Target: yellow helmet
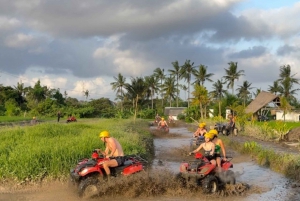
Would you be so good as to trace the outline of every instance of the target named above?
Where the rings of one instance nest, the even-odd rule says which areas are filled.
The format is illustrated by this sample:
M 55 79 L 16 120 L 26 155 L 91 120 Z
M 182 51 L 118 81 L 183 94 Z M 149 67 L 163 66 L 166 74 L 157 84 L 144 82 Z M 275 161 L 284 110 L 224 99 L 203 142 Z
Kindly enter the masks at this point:
M 218 131 L 216 129 L 212 129 L 208 132 L 214 136 L 218 136 Z
M 199 126 L 200 128 L 204 128 L 206 125 L 206 123 L 200 123 Z
M 213 134 L 209 132 L 204 135 L 205 138 L 209 138 L 211 141 L 214 137 L 214 134 Z
M 102 131 L 101 133 L 100 131 L 99 138 L 106 137 L 110 137 L 110 135 L 108 131 Z
M 161 120 L 164 120 L 164 118 L 161 118 Z
M 33 118 L 34 119 L 36 119 L 35 115 Z

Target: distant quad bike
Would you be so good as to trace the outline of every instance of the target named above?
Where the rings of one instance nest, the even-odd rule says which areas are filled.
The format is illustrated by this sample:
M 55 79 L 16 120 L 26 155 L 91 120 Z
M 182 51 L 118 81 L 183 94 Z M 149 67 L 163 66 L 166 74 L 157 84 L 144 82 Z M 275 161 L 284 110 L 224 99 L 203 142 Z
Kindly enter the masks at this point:
M 165 125 L 166 126 L 161 126 L 157 127 L 157 131 L 158 130 L 161 132 L 165 133 L 169 133 L 169 127 Z
M 195 153 L 195 159 L 190 161 L 181 163 L 180 168 L 180 173 L 178 174 L 178 178 L 183 186 L 188 181 L 195 182 L 196 185 L 202 186 L 203 192 L 207 194 L 212 193 L 216 193 L 219 189 L 223 187 L 227 184 L 235 184 L 236 181 L 235 176 L 233 171 L 228 169 L 233 167 L 233 164 L 229 161 L 233 159 L 227 156 L 227 161 L 221 159 L 221 168 L 217 168 L 212 164 L 200 153 Z
M 70 117 L 69 116 L 66 122 L 67 123 L 73 122 L 77 122 L 77 119 L 73 116 Z
M 216 129 L 220 135 L 221 134 L 222 134 L 227 136 L 231 134 L 231 132 L 236 136 L 238 132 L 238 130 L 234 125 L 233 130 L 230 127 L 228 123 L 223 123 L 219 122 L 215 124 L 214 129 Z
M 86 198 L 90 198 L 98 195 L 100 185 L 107 181 L 107 176 L 104 169 L 102 164 L 106 161 L 111 159 L 103 157 L 103 155 L 99 155 L 97 151 L 94 150 L 90 159 L 86 158 L 79 160 L 75 168 L 70 170 L 70 177 L 71 181 L 78 189 L 78 193 L 79 197 Z M 125 161 L 124 165 L 112 168 L 110 168 L 112 177 L 122 177 L 134 174 L 142 171 L 145 169 L 147 161 L 139 156 L 135 155 L 129 155 L 125 157 Z

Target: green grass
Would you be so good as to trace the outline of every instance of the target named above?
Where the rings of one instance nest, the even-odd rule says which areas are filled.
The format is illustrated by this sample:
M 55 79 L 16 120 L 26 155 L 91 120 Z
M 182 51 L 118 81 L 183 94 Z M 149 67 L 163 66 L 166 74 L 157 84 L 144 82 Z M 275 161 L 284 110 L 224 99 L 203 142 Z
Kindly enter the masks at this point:
M 72 168 L 80 158 L 89 157 L 93 149 L 98 148 L 104 149 L 104 144 L 100 140 L 98 136 L 101 130 L 108 130 L 113 137 L 117 138 L 123 147 L 125 154 L 139 154 L 148 158 L 152 154 L 147 142 L 152 141 L 147 125 L 149 123 L 139 119 L 135 124 L 130 120 L 108 119 L 92 119 L 81 122 L 67 124 L 49 123 L 38 124 L 34 126 L 5 128 L 0 129 L 0 180 L 13 179 L 22 181 L 26 180 L 33 181 L 39 180 L 45 176 L 52 178 L 62 178 L 68 175 L 70 168 Z
M 260 125 L 260 126 L 266 124 L 270 126 L 271 128 L 275 128 L 279 126 L 278 125 L 284 126 L 284 125 L 289 128 L 292 129 L 298 127 L 300 127 L 300 122 L 291 122 L 285 121 L 287 122 L 281 121 L 269 121 L 265 122 L 255 122 L 255 124 Z

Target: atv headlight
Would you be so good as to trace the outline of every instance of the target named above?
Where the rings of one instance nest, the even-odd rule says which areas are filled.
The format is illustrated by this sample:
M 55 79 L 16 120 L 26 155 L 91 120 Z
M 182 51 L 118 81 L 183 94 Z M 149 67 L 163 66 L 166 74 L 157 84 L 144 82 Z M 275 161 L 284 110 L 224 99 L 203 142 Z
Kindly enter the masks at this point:
M 88 172 L 88 168 L 83 169 L 80 173 L 83 174 L 87 173 Z

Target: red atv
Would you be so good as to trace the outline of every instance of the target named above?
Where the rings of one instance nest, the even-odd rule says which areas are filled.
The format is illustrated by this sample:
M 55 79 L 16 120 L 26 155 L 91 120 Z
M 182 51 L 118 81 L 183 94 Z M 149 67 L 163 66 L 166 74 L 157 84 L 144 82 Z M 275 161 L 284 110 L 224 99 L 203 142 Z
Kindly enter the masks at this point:
M 66 122 L 67 123 L 73 122 L 77 122 L 77 119 L 73 116 L 69 116 Z
M 90 198 L 98 194 L 99 190 L 100 181 L 107 181 L 107 176 L 104 169 L 102 165 L 104 161 L 111 160 L 108 158 L 104 158 L 103 155 L 99 155 L 97 151 L 94 150 L 90 159 L 86 158 L 80 160 L 74 169 L 71 169 L 70 174 L 71 182 L 78 187 L 78 193 L 80 197 Z M 124 165 L 112 168 L 110 168 L 111 172 L 111 176 L 115 177 L 131 175 L 132 174 L 137 173 L 145 169 L 146 160 L 136 155 L 129 155 L 125 156 L 125 160 Z
M 224 186 L 226 184 L 235 184 L 235 177 L 233 171 L 228 169 L 233 167 L 233 165 L 230 161 L 233 157 L 228 157 L 226 162 L 224 159 L 221 159 L 221 168 L 216 168 L 215 165 L 211 164 L 206 157 L 205 157 L 200 153 L 195 153 L 195 159 L 188 162 L 183 162 L 180 166 L 180 171 L 179 178 L 183 185 L 185 185 L 187 181 L 194 180 L 197 185 L 202 185 L 203 193 L 214 193 L 218 191 L 220 187 Z

